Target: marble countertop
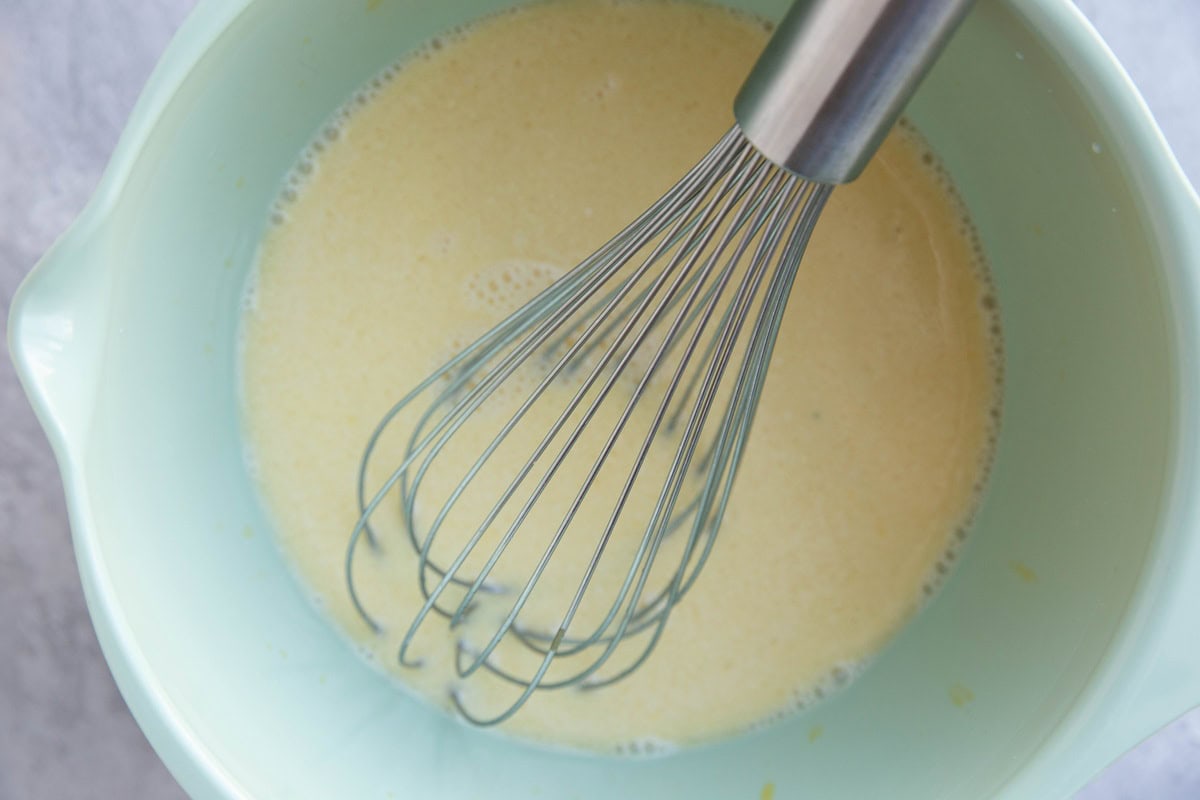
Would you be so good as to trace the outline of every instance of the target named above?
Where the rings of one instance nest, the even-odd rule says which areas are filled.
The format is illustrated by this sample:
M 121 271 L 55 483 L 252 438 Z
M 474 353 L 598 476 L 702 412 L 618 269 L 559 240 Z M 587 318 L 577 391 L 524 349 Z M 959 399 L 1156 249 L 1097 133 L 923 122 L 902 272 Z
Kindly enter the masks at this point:
M 143 738 L 115 687 L 101 655 L 87 615 L 74 562 L 61 486 L 52 455 L 17 382 L 6 350 L 0 358 L 0 622 L 0 800 L 36 798 L 180 798 L 184 795 Z M 78 213 L 94 187 L 145 78 L 195 0 L 0 0 L 0 329 L 6 326 L 8 305 L 21 278 Z M 1200 185 L 1200 46 L 1200 3 L 1195 0 L 1076 0 L 1126 66 L 1162 126 L 1191 180 Z M 1198 710 L 1165 729 L 1108 769 L 1078 796 L 1080 800 L 1195 800 L 1200 797 L 1200 714 Z

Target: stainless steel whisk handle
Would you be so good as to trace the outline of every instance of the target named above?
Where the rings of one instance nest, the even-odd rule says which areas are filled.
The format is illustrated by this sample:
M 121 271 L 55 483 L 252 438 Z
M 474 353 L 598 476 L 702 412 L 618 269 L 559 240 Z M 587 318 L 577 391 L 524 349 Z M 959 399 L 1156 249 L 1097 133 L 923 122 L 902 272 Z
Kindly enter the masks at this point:
M 846 183 L 858 177 L 974 0 L 795 0 L 735 99 L 734 113 L 744 134 L 767 158 L 806 178 L 825 183 Z

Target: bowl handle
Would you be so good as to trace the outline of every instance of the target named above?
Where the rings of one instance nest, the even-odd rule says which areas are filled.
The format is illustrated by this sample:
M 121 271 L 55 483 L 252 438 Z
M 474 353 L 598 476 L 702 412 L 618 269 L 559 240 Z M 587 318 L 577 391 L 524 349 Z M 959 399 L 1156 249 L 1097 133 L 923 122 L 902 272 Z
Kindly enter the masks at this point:
M 111 289 L 104 264 L 105 243 L 101 227 L 92 223 L 86 212 L 47 252 L 19 286 L 11 305 L 8 326 L 9 350 L 19 378 L 59 458 L 82 445 L 87 438 L 95 404 L 108 328 L 107 323 Z

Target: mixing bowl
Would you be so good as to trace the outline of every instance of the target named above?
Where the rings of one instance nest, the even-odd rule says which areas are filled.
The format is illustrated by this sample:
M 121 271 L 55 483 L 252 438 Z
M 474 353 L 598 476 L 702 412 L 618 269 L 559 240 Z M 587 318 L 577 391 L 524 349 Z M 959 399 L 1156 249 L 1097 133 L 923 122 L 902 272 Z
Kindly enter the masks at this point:
M 993 264 L 1007 343 L 1005 416 L 991 485 L 966 553 L 944 591 L 848 691 L 822 707 L 759 731 L 664 758 L 624 760 L 559 752 L 475 731 L 399 691 L 327 625 L 278 554 L 242 457 L 235 368 L 241 289 L 280 179 L 332 109 L 386 64 L 437 31 L 505 5 L 508 0 L 206 0 L 183 27 L 145 91 L 94 201 L 26 281 L 14 302 L 9 336 L 15 362 L 61 463 L 84 586 L 103 650 L 133 712 L 176 777 L 196 797 L 711 798 L 789 797 L 1060 798 L 1150 731 L 1200 702 L 1200 511 L 1197 507 L 1197 334 L 1200 207 L 1134 90 L 1105 47 L 1066 0 L 982 0 L 910 108 L 912 117 L 941 153 L 967 199 Z M 744 0 L 743 8 L 778 17 L 784 0 Z

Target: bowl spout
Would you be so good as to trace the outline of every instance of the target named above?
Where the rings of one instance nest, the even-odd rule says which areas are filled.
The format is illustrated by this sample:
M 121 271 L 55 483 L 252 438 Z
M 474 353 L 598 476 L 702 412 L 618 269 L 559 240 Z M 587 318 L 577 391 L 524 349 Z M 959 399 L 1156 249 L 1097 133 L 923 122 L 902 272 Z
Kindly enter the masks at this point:
M 39 418 L 61 460 L 68 445 L 77 446 L 86 440 L 95 402 L 107 329 L 108 286 L 103 254 L 104 242 L 86 215 L 47 252 L 18 289 L 11 306 L 8 324 L 9 350 L 17 372 Z

